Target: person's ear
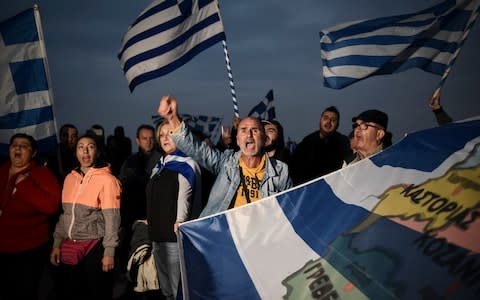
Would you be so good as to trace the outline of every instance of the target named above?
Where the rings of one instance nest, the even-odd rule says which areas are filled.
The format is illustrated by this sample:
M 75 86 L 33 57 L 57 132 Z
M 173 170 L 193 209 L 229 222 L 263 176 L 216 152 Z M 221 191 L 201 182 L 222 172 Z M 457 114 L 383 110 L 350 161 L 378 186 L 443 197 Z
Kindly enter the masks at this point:
M 380 142 L 383 138 L 385 135 L 385 130 L 382 129 L 377 131 L 376 140 Z

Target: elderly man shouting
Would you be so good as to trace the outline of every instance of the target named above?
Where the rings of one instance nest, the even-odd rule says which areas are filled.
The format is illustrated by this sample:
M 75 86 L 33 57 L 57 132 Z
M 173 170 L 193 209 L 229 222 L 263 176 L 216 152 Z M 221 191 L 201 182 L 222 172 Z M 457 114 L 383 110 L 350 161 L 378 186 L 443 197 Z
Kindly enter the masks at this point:
M 205 216 L 243 205 L 260 199 L 290 188 L 292 184 L 286 163 L 267 157 L 264 151 L 265 139 L 265 129 L 258 118 L 247 117 L 241 120 L 238 126 L 236 139 L 240 150 L 236 152 L 229 150 L 222 152 L 194 139 L 188 127 L 180 118 L 177 109 L 177 100 L 170 96 L 163 96 L 157 112 L 170 123 L 173 129 L 170 133 L 179 150 L 191 157 L 202 166 L 216 175 L 216 180 L 210 193 L 208 201 L 200 216 Z
M 382 111 L 376 110 L 367 110 L 352 119 L 352 127 L 354 131 L 353 139 L 354 139 L 356 153 L 354 159 L 349 164 L 353 163 L 379 152 L 383 149 L 383 140 L 385 136 L 388 124 L 388 115 Z

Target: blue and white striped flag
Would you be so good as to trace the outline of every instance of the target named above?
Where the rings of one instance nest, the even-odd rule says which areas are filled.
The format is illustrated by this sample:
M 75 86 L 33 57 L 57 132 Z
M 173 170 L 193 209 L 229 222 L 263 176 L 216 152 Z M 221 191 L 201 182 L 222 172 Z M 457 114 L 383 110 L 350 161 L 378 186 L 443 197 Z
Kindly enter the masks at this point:
M 186 63 L 199 53 L 216 43 L 225 39 L 224 29 L 220 18 L 217 0 L 156 0 L 151 3 L 138 17 L 128 30 L 123 39 L 118 56 L 129 85 L 131 92 L 140 83 L 168 74 Z
M 201 133 L 205 136 L 208 137 L 213 144 L 217 144 L 221 136 L 221 125 L 224 117 L 208 116 L 200 115 L 182 114 L 181 116 L 185 123 L 193 130 Z M 163 117 L 156 115 L 152 115 L 153 124 L 157 125 L 163 121 Z
M 52 105 L 53 103 L 52 94 L 48 78 L 48 68 L 39 12 L 36 6 L 0 23 L 0 77 L 2 81 L 0 85 L 0 155 L 8 157 L 8 146 L 10 137 L 16 133 L 26 133 L 33 136 L 37 140 L 40 152 L 46 152 L 52 150 L 56 145 L 56 129 Z
M 346 23 L 324 30 L 320 31 L 321 54 L 323 66 L 324 85 L 331 88 L 340 89 L 363 79 L 376 75 L 390 74 L 403 71 L 412 68 L 419 68 L 435 74 L 442 75 L 451 64 L 455 53 L 459 48 L 466 37 L 464 33 L 469 30 L 475 21 L 479 12 L 480 0 L 447 0 L 435 6 L 416 13 Z
M 276 118 L 275 107 L 273 103 L 274 98 L 273 91 L 274 90 L 270 90 L 262 101 L 254 107 L 251 110 L 248 115 L 248 116 L 255 117 L 265 120 L 273 120 Z
M 410 134 L 400 142 L 375 155 L 320 178 L 253 203 L 218 214 L 181 224 L 179 230 L 180 236 L 183 294 L 185 299 L 353 299 L 478 299 L 480 282 L 480 117 L 469 121 L 454 123 Z

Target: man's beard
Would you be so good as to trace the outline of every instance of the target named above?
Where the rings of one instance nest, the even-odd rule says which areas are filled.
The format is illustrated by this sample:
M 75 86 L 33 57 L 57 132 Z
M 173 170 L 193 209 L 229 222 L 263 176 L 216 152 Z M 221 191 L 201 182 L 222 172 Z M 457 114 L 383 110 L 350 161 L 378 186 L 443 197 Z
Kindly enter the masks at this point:
M 273 150 L 278 149 L 281 147 L 281 143 L 280 140 L 276 139 L 278 140 L 272 141 L 271 145 L 265 146 L 264 147 L 265 152 L 269 152 Z

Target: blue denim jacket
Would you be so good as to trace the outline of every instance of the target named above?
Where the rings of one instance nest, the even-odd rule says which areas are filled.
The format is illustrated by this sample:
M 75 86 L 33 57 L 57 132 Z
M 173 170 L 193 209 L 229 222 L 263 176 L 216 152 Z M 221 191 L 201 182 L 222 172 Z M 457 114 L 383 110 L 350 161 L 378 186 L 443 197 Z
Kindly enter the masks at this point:
M 205 216 L 220 212 L 227 210 L 240 184 L 240 172 L 239 165 L 240 151 L 226 150 L 223 152 L 213 148 L 202 142 L 194 139 L 188 127 L 183 121 L 180 127 L 174 132 L 172 132 L 172 139 L 176 143 L 177 148 L 192 158 L 199 164 L 214 174 L 216 178 L 211 190 L 206 206 L 202 211 L 201 216 Z M 289 174 L 288 167 L 285 163 L 271 158 L 267 158 L 266 163 L 265 175 L 260 185 L 260 191 L 262 198 L 266 197 L 285 190 L 293 186 Z

